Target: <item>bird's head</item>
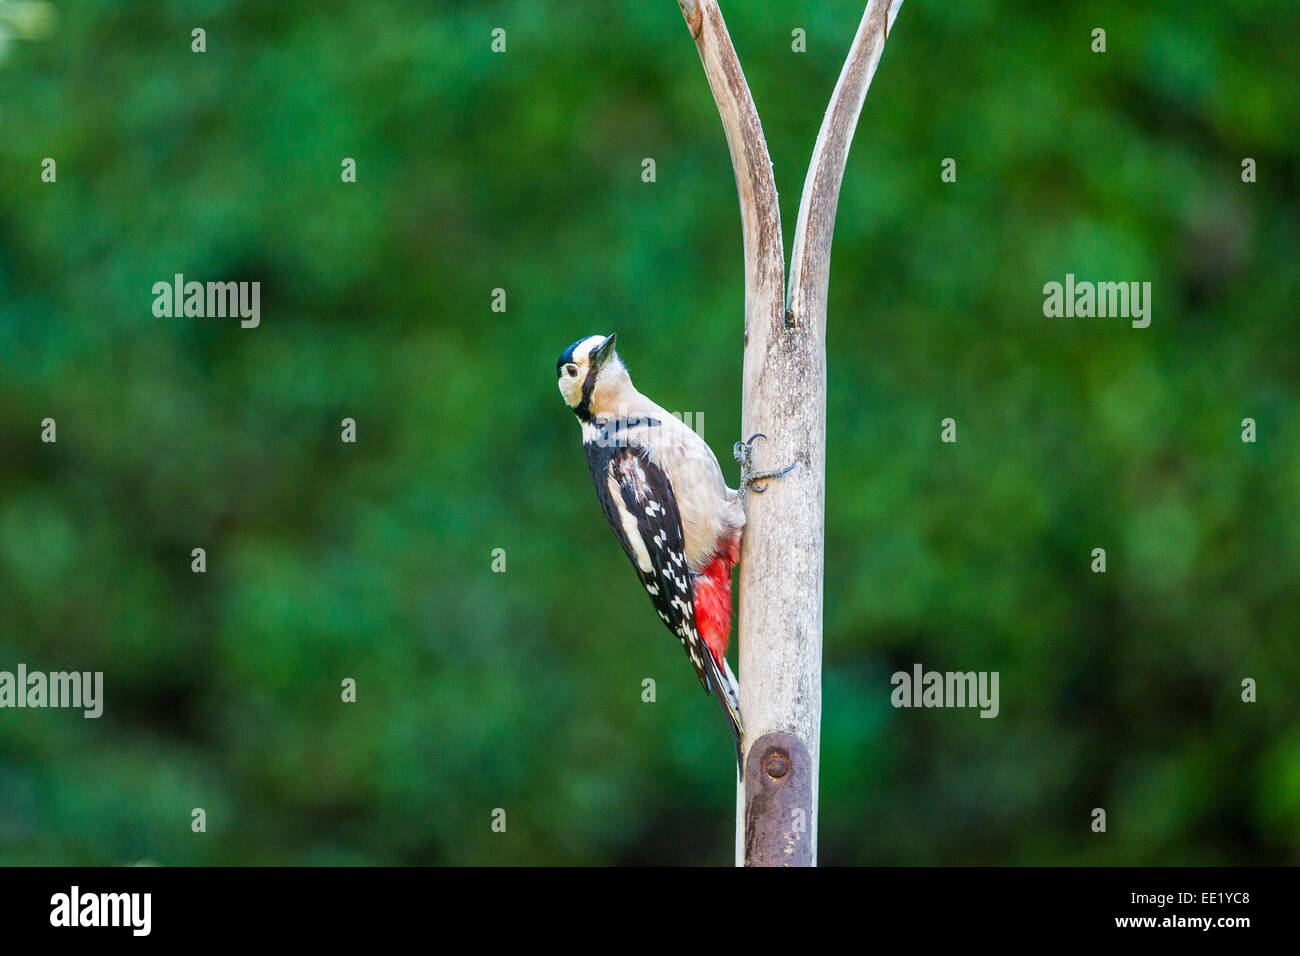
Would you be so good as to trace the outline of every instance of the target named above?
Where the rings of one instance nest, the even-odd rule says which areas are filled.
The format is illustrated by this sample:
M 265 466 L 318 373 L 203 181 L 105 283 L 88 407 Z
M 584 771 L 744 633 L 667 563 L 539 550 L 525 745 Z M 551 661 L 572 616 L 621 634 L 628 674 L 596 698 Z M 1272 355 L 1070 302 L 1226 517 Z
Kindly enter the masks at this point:
M 631 388 L 630 378 L 615 350 L 616 334 L 612 333 L 608 336 L 595 335 L 582 338 L 566 349 L 557 362 L 558 387 L 566 403 L 582 421 L 590 421 L 596 413 L 617 407 L 626 390 Z

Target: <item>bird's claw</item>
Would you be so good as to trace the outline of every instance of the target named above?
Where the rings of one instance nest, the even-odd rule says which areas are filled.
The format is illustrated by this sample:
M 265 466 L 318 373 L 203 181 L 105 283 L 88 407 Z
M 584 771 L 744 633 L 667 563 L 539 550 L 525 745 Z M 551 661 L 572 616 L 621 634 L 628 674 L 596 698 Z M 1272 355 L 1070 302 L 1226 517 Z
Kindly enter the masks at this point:
M 753 443 L 760 438 L 767 439 L 763 433 L 756 433 L 746 441 L 738 441 L 733 445 L 733 455 L 741 465 L 741 493 L 750 490 L 762 494 L 768 486 L 757 484 L 778 478 L 788 473 L 794 468 L 796 463 L 792 463 L 783 469 L 764 471 L 754 471 L 752 465 Z
M 738 441 L 733 444 L 733 456 L 738 462 L 747 467 L 749 461 L 752 456 L 752 446 L 755 441 L 760 438 L 766 439 L 766 435 L 762 433 L 756 433 L 746 441 Z

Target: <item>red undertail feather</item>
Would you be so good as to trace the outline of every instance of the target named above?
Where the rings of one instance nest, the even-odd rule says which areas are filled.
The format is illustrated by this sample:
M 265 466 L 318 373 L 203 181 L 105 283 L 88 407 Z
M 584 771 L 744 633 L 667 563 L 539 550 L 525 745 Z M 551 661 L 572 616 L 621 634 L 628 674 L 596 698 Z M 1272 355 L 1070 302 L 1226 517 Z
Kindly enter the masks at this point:
M 723 666 L 730 635 L 732 612 L 731 587 L 731 572 L 739 557 L 739 537 L 737 536 L 724 547 L 694 580 L 694 603 L 698 633 L 712 653 L 719 666 Z

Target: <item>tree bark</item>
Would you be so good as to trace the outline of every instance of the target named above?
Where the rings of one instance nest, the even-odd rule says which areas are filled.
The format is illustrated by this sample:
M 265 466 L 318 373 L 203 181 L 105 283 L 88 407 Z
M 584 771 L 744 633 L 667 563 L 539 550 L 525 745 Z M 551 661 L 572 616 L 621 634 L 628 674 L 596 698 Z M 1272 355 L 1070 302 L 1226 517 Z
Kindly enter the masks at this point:
M 768 437 L 756 447 L 756 469 L 798 465 L 789 475 L 768 484 L 765 494 L 749 494 L 739 578 L 739 677 L 741 710 L 745 725 L 745 768 L 738 791 L 737 863 L 748 865 L 815 864 L 821 704 L 826 416 L 826 315 L 831 245 L 840 186 L 858 116 L 901 0 L 870 0 L 825 115 L 812 155 L 795 232 L 787 301 L 780 215 L 771 162 L 757 112 L 716 0 L 677 0 L 698 49 L 727 136 L 741 207 L 745 273 L 745 349 L 743 375 L 742 438 L 761 432 Z

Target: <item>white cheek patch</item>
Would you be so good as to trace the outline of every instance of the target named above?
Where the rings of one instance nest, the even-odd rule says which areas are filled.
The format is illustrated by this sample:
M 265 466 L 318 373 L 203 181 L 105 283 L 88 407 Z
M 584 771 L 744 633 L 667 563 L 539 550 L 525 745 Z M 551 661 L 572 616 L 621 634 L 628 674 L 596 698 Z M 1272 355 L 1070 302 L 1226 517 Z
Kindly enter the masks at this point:
M 557 383 L 560 391 L 567 404 L 574 407 L 580 400 L 582 389 L 583 376 L 571 377 L 566 374 L 562 374 Z
M 639 532 L 636 518 L 628 511 L 624 503 L 621 490 L 611 475 L 607 480 L 607 486 L 620 518 L 621 525 L 626 539 L 633 551 L 639 570 L 643 573 L 650 574 L 653 570 L 648 550 Z

